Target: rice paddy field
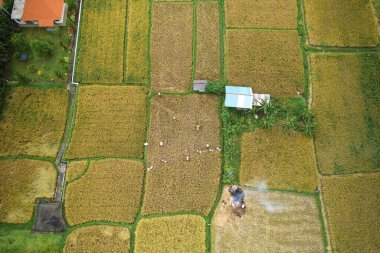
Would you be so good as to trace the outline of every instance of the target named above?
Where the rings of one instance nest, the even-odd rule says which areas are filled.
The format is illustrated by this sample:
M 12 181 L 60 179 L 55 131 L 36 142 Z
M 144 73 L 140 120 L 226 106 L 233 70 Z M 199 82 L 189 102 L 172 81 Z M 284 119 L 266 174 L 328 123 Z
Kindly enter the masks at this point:
M 318 46 L 356 47 L 375 47 L 379 42 L 378 24 L 376 22 L 376 15 L 372 0 L 340 0 L 336 1 L 324 0 L 320 1 L 304 0 L 304 6 L 308 35 L 308 40 L 311 45 Z
M 66 240 L 65 246 L 63 252 L 67 253 L 74 252 L 128 252 L 130 248 L 130 233 L 128 227 L 123 227 L 100 225 L 95 226 L 91 226 L 81 227 L 76 229 L 70 233 Z
M 197 253 L 205 252 L 205 222 L 203 218 L 195 215 L 180 215 L 176 216 L 172 216 L 155 218 L 142 219 L 137 225 L 136 232 L 136 241 L 135 252 L 142 253 L 154 252 L 161 253 L 192 252 Z
M 380 73 L 379 20 L 380 2 L 376 0 L 280 0 L 91 0 L 84 0 L 81 7 L 69 11 L 68 27 L 76 27 L 71 22 L 81 12 L 80 22 L 70 36 L 76 38 L 75 30 L 79 28 L 78 39 L 73 45 L 71 70 L 67 63 L 68 84 L 42 83 L 37 80 L 9 81 L 7 89 L 0 90 L 6 99 L 0 109 L 0 252 L 137 252 L 182 252 L 186 253 L 257 252 L 370 253 L 379 251 L 380 139 Z M 251 87 L 254 93 L 270 94 L 271 103 L 245 110 L 225 107 L 225 85 Z M 228 190 L 233 185 L 239 185 L 244 193 L 244 205 L 239 205 Z M 193 80 L 209 80 L 206 94 L 193 91 Z M 48 61 L 61 62 L 52 54 Z M 61 220 L 66 226 L 56 229 Z M 62 232 L 47 232 L 51 227 Z M 10 70 L 9 76 L 14 76 L 16 70 Z
M 266 28 L 289 29 L 297 29 L 297 15 L 298 11 L 297 6 L 297 1 L 289 0 L 285 0 L 279 1 L 275 0 L 263 1 L 241 0 L 225 0 L 226 16 L 226 26 L 232 28 Z
M 66 119 L 67 108 L 69 99 L 65 90 L 58 88 L 47 89 L 27 87 L 17 87 L 10 91 L 6 101 L 7 101 L 0 123 L 0 137 L 1 141 L 0 150 L 0 156 L 7 156 L 24 155 L 54 157 L 57 155 L 59 145 L 63 136 Z
M 296 31 L 271 30 L 232 29 L 226 31 L 226 40 L 227 45 L 226 58 L 228 84 L 235 86 L 252 86 L 253 92 L 269 94 L 276 97 L 296 97 L 298 92 L 303 92 L 304 86 L 303 78 L 304 80 L 302 53 L 300 47 L 300 38 Z
M 317 205 L 313 196 L 308 196 L 277 192 L 269 192 L 247 188 L 244 189 L 246 194 L 245 201 L 248 207 L 243 217 L 240 218 L 232 214 L 229 204 L 223 204 L 229 202 L 230 195 L 226 187 L 225 188 L 220 202 L 217 206 L 211 228 L 212 232 L 212 236 L 211 240 L 213 252 L 233 252 L 237 249 L 241 252 L 324 252 L 321 225 L 319 218 Z
M 283 129 L 276 128 L 269 131 L 268 130 L 258 129 L 251 133 L 247 133 L 243 134 L 240 170 L 240 183 L 243 185 L 254 185 L 264 180 L 271 189 L 293 190 L 303 192 L 313 192 L 317 187 L 317 172 L 312 139 L 305 136 L 301 133 L 286 133 Z M 271 159 L 261 159 L 261 157 L 266 157 Z
M 120 159 L 106 159 L 102 160 L 91 161 L 90 165 L 86 173 L 77 180 L 68 184 L 66 193 L 65 210 L 67 220 L 70 225 L 78 224 L 93 221 L 104 221 L 125 222 L 132 223 L 137 213 L 138 208 L 142 192 L 144 171 L 143 164 L 137 161 L 132 161 Z
M 218 97 L 210 95 L 188 95 L 184 96 L 176 95 L 163 95 L 154 97 L 151 101 L 150 134 L 149 139 L 147 163 L 148 170 L 147 172 L 144 202 L 142 209 L 142 214 L 169 213 L 183 211 L 195 211 L 207 215 L 210 211 L 217 195 L 221 164 L 220 141 L 220 123 L 218 115 Z M 201 109 L 207 107 L 207 111 Z
M 144 150 L 144 143 L 146 131 L 146 89 L 142 87 L 104 86 L 88 86 L 79 88 L 75 123 L 67 156 L 68 159 L 95 157 L 116 156 L 120 156 L 136 158 L 142 158 Z
M 97 0 L 93 1 L 83 1 L 82 27 L 80 33 L 78 52 L 78 66 L 76 72 L 76 79 L 81 82 L 86 83 L 123 83 L 123 66 L 124 36 L 126 20 L 127 4 L 127 0 L 114 0 L 108 1 Z
M 319 126 L 319 130 L 315 139 L 316 154 L 319 167 L 322 173 L 329 174 L 339 174 L 343 173 L 379 171 L 379 129 L 380 124 L 379 103 L 380 92 L 379 87 L 379 76 L 380 58 L 379 54 L 360 55 L 359 54 L 319 54 L 311 55 L 311 80 L 313 89 L 312 96 L 312 105 L 316 114 Z
M 56 175 L 56 171 L 53 165 L 48 162 L 25 159 L 20 159 L 16 160 L 0 160 L 0 178 L 1 182 L 0 189 L 0 222 L 11 223 L 25 223 L 32 219 L 32 217 L 34 210 L 34 202 L 36 198 L 52 198 L 54 194 Z
M 189 90 L 191 86 L 192 76 L 193 34 L 193 15 L 194 9 L 192 3 L 171 3 L 154 3 L 152 7 L 152 15 L 151 40 L 150 44 L 151 52 L 151 89 L 154 91 L 175 91 L 177 92 Z
M 380 224 L 378 217 L 380 210 L 380 173 L 367 173 L 365 174 L 359 174 L 339 176 L 327 176 L 322 178 L 322 190 L 324 202 L 326 209 L 326 214 L 331 240 L 331 245 L 333 252 L 374 252 L 378 251 L 380 237 L 378 231 Z

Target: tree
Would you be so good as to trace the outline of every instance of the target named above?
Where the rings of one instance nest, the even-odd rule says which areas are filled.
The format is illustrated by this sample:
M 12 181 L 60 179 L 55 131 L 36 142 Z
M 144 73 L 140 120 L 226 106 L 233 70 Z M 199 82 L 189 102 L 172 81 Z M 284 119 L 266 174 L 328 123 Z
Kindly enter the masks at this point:
M 50 42 L 45 40 L 35 39 L 30 41 L 30 47 L 32 48 L 33 52 L 36 56 L 42 57 L 50 55 L 52 52 L 52 47 Z

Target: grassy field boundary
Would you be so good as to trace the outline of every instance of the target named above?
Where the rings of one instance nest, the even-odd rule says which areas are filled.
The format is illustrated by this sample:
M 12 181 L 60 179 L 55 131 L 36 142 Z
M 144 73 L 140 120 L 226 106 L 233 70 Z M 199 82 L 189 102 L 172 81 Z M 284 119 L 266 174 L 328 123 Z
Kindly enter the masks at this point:
M 294 28 L 278 28 L 262 27 L 226 27 L 227 30 L 258 30 L 279 31 L 295 31 L 298 29 Z
M 66 147 L 63 155 L 62 156 L 62 160 L 65 161 L 67 160 L 66 157 L 68 149 L 66 148 L 70 145 L 74 129 L 75 125 L 77 111 L 78 97 L 79 87 L 76 87 L 74 97 L 74 101 L 72 101 L 73 105 L 72 106 L 70 120 L 66 126 L 67 129 L 68 127 L 68 134 L 67 134 L 65 142 L 66 142 Z
M 126 83 L 126 70 L 127 52 L 128 32 L 129 11 L 129 4 L 130 0 L 126 0 L 126 12 L 124 32 L 124 40 L 123 57 L 123 75 L 122 82 L 123 84 Z
M 192 60 L 193 60 L 192 65 L 192 81 L 190 86 L 189 89 L 191 92 L 193 89 L 193 84 L 195 79 L 197 62 L 197 0 L 193 0 L 193 32 L 192 49 L 193 53 Z
M 21 155 L 16 155 L 14 156 L 8 156 L 0 157 L 0 161 L 13 160 L 21 159 L 25 159 L 41 161 L 49 162 L 53 164 L 56 158 L 54 157 L 45 157 L 39 156 Z
M 77 28 L 75 51 L 73 59 L 72 58 L 73 63 L 72 76 L 71 83 L 76 83 L 75 81 L 75 77 L 77 73 L 77 66 L 78 58 L 78 53 L 80 45 L 81 37 L 82 24 L 83 10 L 83 2 L 87 0 L 80 0 L 79 3 L 80 3 L 78 17 L 77 16 L 78 21 Z

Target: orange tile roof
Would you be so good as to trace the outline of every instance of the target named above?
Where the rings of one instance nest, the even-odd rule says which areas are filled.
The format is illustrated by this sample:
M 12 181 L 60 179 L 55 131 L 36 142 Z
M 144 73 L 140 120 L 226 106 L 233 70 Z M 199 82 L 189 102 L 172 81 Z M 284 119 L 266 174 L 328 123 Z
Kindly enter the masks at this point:
M 23 21 L 33 21 L 37 20 L 39 27 L 54 26 L 53 21 L 61 19 L 63 6 L 63 0 L 25 0 L 24 10 L 22 18 Z
M 0 0 L 0 6 L 3 2 L 3 0 Z

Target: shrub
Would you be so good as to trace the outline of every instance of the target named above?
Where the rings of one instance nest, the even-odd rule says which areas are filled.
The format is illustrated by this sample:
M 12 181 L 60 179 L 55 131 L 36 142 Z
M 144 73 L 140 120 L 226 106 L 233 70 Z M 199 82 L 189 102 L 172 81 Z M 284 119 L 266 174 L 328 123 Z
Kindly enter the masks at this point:
M 26 41 L 23 33 L 14 33 L 11 38 L 12 44 L 15 51 L 15 52 L 20 53 L 22 53 L 28 51 L 28 45 Z
M 219 94 L 223 92 L 224 92 L 225 88 L 225 86 L 215 83 L 211 82 L 208 82 L 206 86 L 206 93 L 213 94 Z
M 30 46 L 32 49 L 34 54 L 39 57 L 42 57 L 50 55 L 52 52 L 52 47 L 50 42 L 45 40 L 35 39 L 30 41 Z

